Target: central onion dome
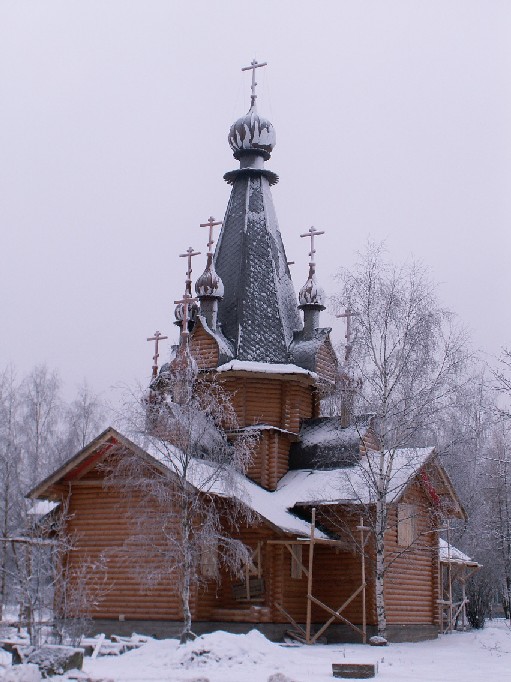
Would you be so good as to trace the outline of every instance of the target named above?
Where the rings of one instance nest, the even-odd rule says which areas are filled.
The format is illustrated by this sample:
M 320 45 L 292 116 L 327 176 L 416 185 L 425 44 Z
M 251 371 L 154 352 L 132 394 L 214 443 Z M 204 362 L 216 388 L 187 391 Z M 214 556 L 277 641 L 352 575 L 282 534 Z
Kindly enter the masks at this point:
M 324 309 L 325 294 L 323 289 L 318 284 L 316 279 L 315 270 L 311 265 L 309 271 L 309 275 L 307 280 L 299 292 L 299 307 L 302 308 L 305 306 L 319 306 Z
M 195 283 L 195 290 L 198 296 L 202 298 L 203 297 L 222 298 L 224 294 L 224 286 L 222 280 L 216 272 L 213 262 L 213 254 L 209 253 L 205 270 Z
M 252 153 L 259 154 L 267 161 L 276 143 L 276 136 L 274 127 L 269 120 L 259 115 L 254 102 L 247 114 L 234 122 L 230 129 L 228 138 L 229 144 L 234 153 L 234 157 L 239 160 L 241 156 Z

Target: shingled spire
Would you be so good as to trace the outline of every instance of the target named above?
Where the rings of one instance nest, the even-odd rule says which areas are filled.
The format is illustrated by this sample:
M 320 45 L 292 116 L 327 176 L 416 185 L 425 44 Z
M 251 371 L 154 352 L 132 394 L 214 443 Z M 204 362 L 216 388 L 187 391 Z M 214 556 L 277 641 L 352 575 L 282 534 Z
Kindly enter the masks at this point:
M 256 108 L 255 83 L 253 78 L 251 106 L 247 114 L 236 121 L 230 128 L 229 142 L 235 157 L 240 163 L 240 168 L 225 174 L 224 179 L 233 186 L 215 255 L 215 267 L 224 284 L 225 292 L 218 309 L 218 319 L 224 335 L 233 345 L 237 360 L 277 363 L 288 363 L 290 346 L 294 332 L 302 328 L 295 294 L 273 204 L 270 187 L 278 181 L 278 175 L 264 168 L 264 161 L 269 159 L 275 143 L 275 132 L 271 123 L 259 115 Z M 253 62 L 252 70 L 260 66 Z

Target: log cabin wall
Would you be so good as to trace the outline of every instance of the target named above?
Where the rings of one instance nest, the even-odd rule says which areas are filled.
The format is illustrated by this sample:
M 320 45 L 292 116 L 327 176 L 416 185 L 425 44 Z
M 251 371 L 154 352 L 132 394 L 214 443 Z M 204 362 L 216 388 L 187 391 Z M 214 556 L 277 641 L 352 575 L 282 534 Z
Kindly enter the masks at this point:
M 265 591 L 262 598 L 257 598 L 249 602 L 243 599 L 236 599 L 233 590 L 233 585 L 244 583 L 244 576 L 234 576 L 222 568 L 219 583 L 214 580 L 209 581 L 199 589 L 195 619 L 203 621 L 244 622 L 252 620 L 256 622 L 269 622 L 271 612 L 269 605 L 273 603 L 274 585 L 273 558 L 270 545 L 265 544 L 267 540 L 273 537 L 276 533 L 266 526 L 257 523 L 230 534 L 234 538 L 242 540 L 244 544 L 252 550 L 256 550 L 258 543 L 261 543 L 261 571 L 265 586 Z M 260 612 L 256 618 L 248 614 L 251 606 L 256 606 Z
M 410 487 L 401 501 L 389 509 L 388 528 L 385 538 L 386 562 L 391 562 L 386 574 L 385 585 L 385 604 L 388 624 L 425 624 L 438 625 L 438 535 L 435 531 L 434 517 L 430 510 L 431 503 L 418 483 Z M 409 541 L 411 533 L 412 544 L 408 548 L 405 544 Z M 408 524 L 412 529 L 404 528 Z
M 326 381 L 332 385 L 333 388 L 338 377 L 338 362 L 337 357 L 329 339 L 327 342 L 322 345 L 317 354 L 316 359 L 316 371 L 322 380 Z
M 266 424 L 298 434 L 300 426 L 300 419 L 312 417 L 313 396 L 313 387 L 311 382 L 283 377 L 274 378 L 274 375 L 262 375 L 254 377 L 252 373 L 245 373 L 240 376 L 233 377 L 231 372 L 228 378 L 223 378 L 220 374 L 220 379 L 227 390 L 231 393 L 234 407 L 241 427 L 259 424 Z
M 229 378 L 219 377 L 223 385 L 232 396 L 232 402 L 241 428 L 261 424 L 275 427 L 276 431 L 263 430 L 254 451 L 253 459 L 248 471 L 248 476 L 254 481 L 268 490 L 275 490 L 279 479 L 287 473 L 289 454 L 292 438 L 277 429 L 298 435 L 301 419 L 313 417 L 314 411 L 314 387 L 310 381 L 294 377 L 267 375 L 252 376 L 253 374 L 237 372 L 235 378 L 229 373 Z
M 339 561 L 341 573 L 342 588 L 336 596 L 346 596 L 343 600 L 337 604 L 336 609 L 361 585 L 361 536 L 358 528 L 362 519 L 365 526 L 369 528 L 373 525 L 367 518 L 371 513 L 367 510 L 339 504 L 340 505 L 323 505 L 317 509 L 316 516 L 317 525 L 338 537 L 343 544 L 342 548 L 333 550 Z M 364 536 L 365 540 L 366 610 L 366 619 L 367 625 L 376 625 L 375 573 L 374 537 L 371 531 L 366 531 Z M 361 625 L 362 621 L 362 599 L 361 594 L 351 603 L 343 613 L 351 622 Z M 325 577 L 319 578 L 322 591 L 326 580 L 331 580 L 332 570 L 331 566 L 326 569 Z M 322 576 L 322 564 L 319 568 L 319 575 Z
M 219 356 L 218 346 L 213 337 L 206 332 L 202 325 L 197 324 L 190 338 L 190 351 L 196 362 L 199 370 L 211 369 L 218 366 Z
M 314 551 L 312 595 L 334 610 L 338 609 L 356 590 L 361 584 L 361 557 L 355 553 L 337 550 L 332 546 L 316 545 Z M 286 611 L 298 622 L 305 623 L 307 598 L 307 576 L 303 573 L 301 579 L 291 578 L 291 555 L 287 549 L 283 548 L 281 552 L 282 556 L 282 604 Z M 352 622 L 358 624 L 362 623 L 362 598 L 359 594 L 341 614 Z M 328 620 L 330 616 L 325 610 L 313 603 L 312 614 L 312 623 L 321 624 Z M 302 550 L 303 564 L 308 567 L 309 548 L 305 545 Z M 277 621 L 283 621 L 281 614 L 276 613 Z M 372 623 L 369 617 L 367 623 Z M 367 595 L 372 591 L 368 590 Z
M 77 548 L 69 553 L 68 560 L 71 566 L 78 566 L 81 561 L 98 561 L 103 554 L 107 561 L 107 581 L 109 586 L 94 614 L 94 618 L 118 619 L 121 614 L 127 619 L 176 620 L 181 619 L 181 604 L 174 582 L 167 577 L 158 584 L 149 586 L 141 576 L 137 576 L 135 568 L 137 562 L 122 549 L 133 530 L 129 512 L 129 505 L 123 493 L 115 488 L 105 489 L 97 472 L 91 472 L 87 477 L 71 485 L 68 528 L 69 532 L 77 538 Z M 153 540 L 158 543 L 158 537 Z
M 275 490 L 278 482 L 288 471 L 288 461 L 291 442 L 288 436 L 276 430 L 265 429 L 259 432 L 259 439 L 255 447 L 252 459 L 246 473 L 248 477 L 268 490 Z

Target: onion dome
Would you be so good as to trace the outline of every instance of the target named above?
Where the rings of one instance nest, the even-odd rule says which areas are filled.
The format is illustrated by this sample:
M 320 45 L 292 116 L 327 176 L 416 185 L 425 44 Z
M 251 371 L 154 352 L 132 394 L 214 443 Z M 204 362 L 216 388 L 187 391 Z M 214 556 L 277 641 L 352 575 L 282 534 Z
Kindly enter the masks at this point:
M 310 267 L 309 272 L 309 276 L 299 293 L 299 307 L 302 308 L 305 306 L 318 306 L 324 309 L 325 294 L 323 289 L 317 284 L 314 267 Z
M 246 115 L 234 122 L 230 129 L 228 138 L 229 144 L 234 153 L 234 157 L 238 159 L 242 156 L 249 153 L 261 155 L 267 161 L 276 143 L 276 136 L 274 127 L 268 119 L 261 117 L 258 113 L 254 102 Z
M 209 253 L 205 270 L 195 283 L 195 290 L 198 297 L 222 298 L 224 294 L 224 286 L 220 277 L 216 272 L 213 262 L 213 254 Z
M 198 303 L 196 301 L 192 301 L 192 302 L 188 304 L 188 322 L 194 322 L 197 316 L 199 309 Z M 175 308 L 174 315 L 176 320 L 175 324 L 180 325 L 182 324 L 184 316 L 184 311 L 185 305 L 182 303 L 178 303 Z

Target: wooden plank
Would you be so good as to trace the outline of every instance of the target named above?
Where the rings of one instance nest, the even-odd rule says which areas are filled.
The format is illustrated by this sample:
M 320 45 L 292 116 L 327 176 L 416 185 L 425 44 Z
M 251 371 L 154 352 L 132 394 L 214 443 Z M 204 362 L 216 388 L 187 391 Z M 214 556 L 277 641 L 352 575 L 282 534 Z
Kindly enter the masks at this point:
M 103 632 L 99 637 L 97 642 L 92 653 L 91 658 L 93 661 L 97 657 L 102 645 L 104 642 L 105 638 L 105 634 Z
M 346 618 L 329 607 L 314 597 L 315 596 L 310 595 L 309 600 L 315 603 L 320 606 L 329 613 L 336 618 L 344 622 L 350 627 L 361 635 L 363 635 L 363 631 L 352 623 Z
M 332 663 L 332 673 L 335 678 L 352 679 L 367 679 L 375 677 L 376 672 L 374 664 L 341 663 L 340 664 Z
M 306 633 L 305 631 L 292 617 L 279 603 L 275 602 L 273 603 L 276 607 L 289 621 L 303 636 L 305 639 L 306 637 Z
M 339 617 L 341 613 L 358 595 L 365 587 L 365 582 L 345 601 L 341 607 L 334 612 L 332 616 L 325 624 L 316 634 L 312 640 L 313 642 L 318 639 L 321 635 L 337 617 Z M 318 604 L 324 607 L 325 606 L 318 599 Z M 351 624 L 354 629 L 359 630 L 352 624 Z M 348 623 L 350 622 L 347 619 L 343 619 Z M 361 630 L 362 634 L 364 634 L 364 630 Z

